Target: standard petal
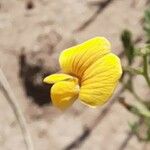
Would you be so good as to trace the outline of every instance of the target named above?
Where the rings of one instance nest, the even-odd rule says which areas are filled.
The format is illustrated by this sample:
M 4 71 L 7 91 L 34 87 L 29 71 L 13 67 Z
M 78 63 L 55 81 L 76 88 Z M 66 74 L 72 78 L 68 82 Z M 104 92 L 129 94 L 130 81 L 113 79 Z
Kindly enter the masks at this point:
M 73 104 L 73 103 L 78 97 L 79 92 L 79 88 L 78 84 L 75 83 L 77 82 L 71 81 L 60 81 L 62 82 L 58 82 L 53 85 L 51 89 L 51 98 L 54 105 L 55 106 L 60 109 L 63 110 L 64 110 L 69 107 L 69 106 Z
M 103 37 L 97 37 L 92 39 L 91 39 L 83 43 L 73 47 L 67 49 L 62 52 L 59 59 L 60 65 L 63 71 L 63 72 L 68 73 L 77 77 L 81 79 L 82 77 L 82 75 L 87 68 L 97 60 L 110 52 L 111 47 L 109 41 Z
M 69 75 L 60 73 L 61 74 L 53 74 L 48 76 L 44 78 L 43 82 L 50 84 L 54 84 L 54 83 L 62 81 L 73 80 L 73 77 Z
M 107 101 L 109 99 L 113 92 L 115 88 L 122 73 L 121 65 L 120 63 L 120 59 L 115 55 L 111 53 L 108 54 L 101 58 L 96 61 L 84 72 L 81 83 L 82 83 L 81 86 L 79 97 L 82 102 L 90 106 L 94 106 L 101 105 Z

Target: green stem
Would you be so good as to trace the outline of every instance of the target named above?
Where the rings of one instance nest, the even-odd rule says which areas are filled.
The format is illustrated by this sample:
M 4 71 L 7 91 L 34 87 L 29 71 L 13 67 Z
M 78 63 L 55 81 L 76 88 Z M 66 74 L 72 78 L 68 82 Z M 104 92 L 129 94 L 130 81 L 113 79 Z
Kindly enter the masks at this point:
M 123 67 L 123 70 L 126 72 L 128 72 L 134 75 L 138 75 L 136 74 L 142 75 L 143 73 L 141 69 L 139 68 L 140 69 L 136 69 L 129 67 Z
M 148 72 L 149 74 L 148 69 L 148 58 L 147 57 L 149 56 L 145 55 L 143 56 L 144 66 L 143 74 L 145 78 L 145 79 L 147 82 L 150 88 L 150 80 L 149 76 Z

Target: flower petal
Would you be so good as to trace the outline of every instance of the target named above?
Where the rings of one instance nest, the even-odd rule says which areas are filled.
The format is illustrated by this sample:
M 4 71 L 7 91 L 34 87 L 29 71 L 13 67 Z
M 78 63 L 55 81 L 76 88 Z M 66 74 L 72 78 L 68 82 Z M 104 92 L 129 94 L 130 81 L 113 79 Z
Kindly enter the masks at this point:
M 111 53 L 108 54 L 101 58 L 96 61 L 84 72 L 81 83 L 82 83 L 81 86 L 79 97 L 82 102 L 88 105 L 93 106 L 101 105 L 107 101 L 109 99 L 113 92 L 115 88 L 122 73 L 121 65 L 120 62 L 119 58 L 115 55 Z
M 73 77 L 69 75 L 60 73 L 61 74 L 53 74 L 48 76 L 44 78 L 43 82 L 50 84 L 51 84 L 62 81 L 73 80 Z
M 67 108 L 71 105 L 72 105 L 74 101 L 78 98 L 79 90 L 79 86 L 75 83 L 77 82 L 71 81 L 60 81 L 62 82 L 58 82 L 53 85 L 51 89 L 51 98 L 54 105 L 55 106 L 62 110 L 66 109 Z
M 76 46 L 69 48 L 62 52 L 59 59 L 60 65 L 63 71 L 63 72 L 68 73 L 77 77 L 82 78 L 82 75 L 87 68 L 94 62 L 98 59 L 102 57 L 106 54 L 110 52 L 110 48 L 111 48 L 109 41 L 103 37 L 96 37 Z

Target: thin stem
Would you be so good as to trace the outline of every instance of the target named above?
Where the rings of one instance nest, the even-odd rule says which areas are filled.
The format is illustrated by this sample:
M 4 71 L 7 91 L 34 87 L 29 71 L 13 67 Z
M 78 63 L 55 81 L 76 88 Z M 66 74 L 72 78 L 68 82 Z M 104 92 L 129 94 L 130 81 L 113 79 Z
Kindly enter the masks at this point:
M 123 67 L 123 70 L 126 72 L 128 72 L 134 75 L 140 74 L 138 75 L 143 75 L 143 73 L 141 69 L 139 68 L 140 69 L 136 69 L 129 67 Z
M 149 88 L 150 86 L 150 81 L 148 69 L 148 56 L 146 55 L 143 56 L 144 66 L 143 74 L 145 78 L 145 80 L 147 81 Z
M 126 84 L 122 82 L 123 86 L 124 84 L 125 89 L 127 89 L 135 98 L 136 99 L 141 102 L 145 101 L 139 96 L 138 95 L 133 88 L 131 88 L 128 84 L 129 82 L 126 83 Z M 132 80 L 131 79 L 131 81 L 132 81 Z
M 2 70 L 1 69 L 0 67 L 0 90 L 1 88 L 3 92 L 7 99 L 7 100 L 11 107 L 17 119 L 21 129 L 24 139 L 27 149 L 28 150 L 34 150 L 33 145 L 29 131 L 27 125 L 26 121 L 22 112 L 18 104 L 14 94 L 12 91 L 10 86 Z

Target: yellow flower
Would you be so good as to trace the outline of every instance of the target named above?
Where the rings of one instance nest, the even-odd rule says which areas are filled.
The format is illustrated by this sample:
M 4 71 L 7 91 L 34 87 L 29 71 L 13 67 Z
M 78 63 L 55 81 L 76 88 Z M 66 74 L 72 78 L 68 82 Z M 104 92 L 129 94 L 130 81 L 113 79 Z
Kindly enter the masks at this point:
M 111 53 L 111 46 L 108 40 L 103 37 L 96 37 L 83 43 L 65 50 L 60 54 L 59 61 L 61 69 L 63 73 L 60 73 L 47 76 L 44 80 L 44 82 L 49 84 L 53 84 L 51 91 L 51 98 L 54 105 L 62 110 L 68 108 L 78 97 L 80 101 L 89 106 L 95 107 L 103 104 L 110 98 L 113 93 L 115 88 L 122 73 L 122 69 L 121 67 L 120 60 L 115 54 Z

